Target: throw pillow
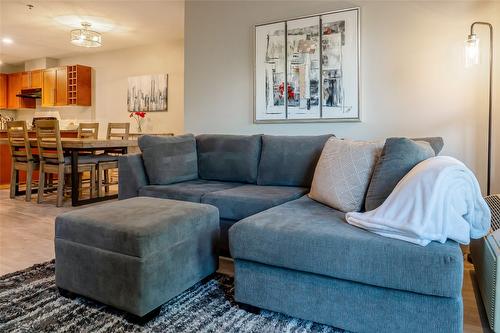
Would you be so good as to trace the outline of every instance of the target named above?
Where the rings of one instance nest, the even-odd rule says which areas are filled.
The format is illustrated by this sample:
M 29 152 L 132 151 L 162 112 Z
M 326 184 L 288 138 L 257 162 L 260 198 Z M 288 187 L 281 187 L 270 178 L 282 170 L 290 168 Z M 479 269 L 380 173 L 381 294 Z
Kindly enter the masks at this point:
M 347 140 L 343 140 L 335 138 L 331 138 L 326 142 L 316 168 L 309 197 L 333 208 L 345 212 L 360 211 L 363 207 L 364 199 L 375 164 L 380 155 L 382 146 L 382 142 L 368 142 Z
M 293 186 L 310 187 L 313 177 L 315 168 L 324 146 L 325 142 L 334 135 L 304 136 L 282 136 L 262 135 L 262 149 L 258 171 L 257 185 L 270 185 Z
M 261 150 L 261 135 L 227 135 L 205 134 L 196 136 L 198 158 L 199 176 L 201 179 L 222 181 L 251 183 L 256 184 L 258 167 Z
M 150 136 L 146 135 L 142 136 L 138 139 L 138 143 L 143 155 L 144 166 L 149 179 L 149 183 L 155 185 L 165 185 L 199 178 L 198 177 L 198 169 L 195 137 L 191 134 L 168 137 Z
M 423 138 L 411 138 L 411 140 L 416 141 L 423 141 L 428 142 L 434 151 L 435 152 L 435 156 L 438 156 L 444 146 L 444 141 L 442 137 L 425 137 Z
M 388 138 L 385 143 L 381 156 L 375 166 L 373 174 L 368 190 L 365 202 L 365 210 L 370 211 L 380 206 L 387 198 L 401 179 L 416 165 L 427 158 L 433 157 L 437 154 L 428 140 L 422 141 L 416 141 L 417 139 L 412 140 L 407 138 Z

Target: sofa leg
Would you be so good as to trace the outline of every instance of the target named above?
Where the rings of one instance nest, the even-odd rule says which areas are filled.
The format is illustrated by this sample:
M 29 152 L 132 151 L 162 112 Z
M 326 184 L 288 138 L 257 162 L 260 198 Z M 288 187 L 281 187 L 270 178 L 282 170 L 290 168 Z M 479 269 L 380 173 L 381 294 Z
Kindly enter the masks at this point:
M 159 315 L 161 310 L 161 306 L 151 311 L 142 317 L 130 314 L 127 317 L 128 320 L 133 323 L 142 326 L 158 316 Z
M 63 297 L 70 299 L 75 299 L 77 295 L 65 289 L 60 288 L 58 287 L 59 294 Z
M 242 303 L 237 302 L 238 307 L 243 310 L 250 313 L 255 314 L 260 314 L 261 309 L 259 308 L 248 304 Z

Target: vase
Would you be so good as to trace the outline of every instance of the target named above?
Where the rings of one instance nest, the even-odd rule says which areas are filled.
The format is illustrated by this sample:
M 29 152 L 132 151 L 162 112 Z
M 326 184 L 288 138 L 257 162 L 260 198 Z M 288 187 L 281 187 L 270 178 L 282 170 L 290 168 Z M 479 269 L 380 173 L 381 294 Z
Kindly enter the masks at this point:
M 142 133 L 142 126 L 141 122 L 138 122 L 137 125 L 137 131 L 138 133 Z

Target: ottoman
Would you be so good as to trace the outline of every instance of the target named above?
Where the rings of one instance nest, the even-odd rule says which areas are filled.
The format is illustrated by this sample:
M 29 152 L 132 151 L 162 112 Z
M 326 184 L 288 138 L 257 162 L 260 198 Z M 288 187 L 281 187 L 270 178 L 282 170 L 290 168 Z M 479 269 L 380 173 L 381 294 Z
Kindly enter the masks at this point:
M 209 205 L 146 197 L 139 197 L 81 209 L 59 215 L 55 221 L 56 285 L 64 293 L 72 293 L 82 295 L 141 317 L 155 313 L 161 305 L 216 271 L 218 267 L 217 245 L 219 234 L 219 216 L 217 208 Z

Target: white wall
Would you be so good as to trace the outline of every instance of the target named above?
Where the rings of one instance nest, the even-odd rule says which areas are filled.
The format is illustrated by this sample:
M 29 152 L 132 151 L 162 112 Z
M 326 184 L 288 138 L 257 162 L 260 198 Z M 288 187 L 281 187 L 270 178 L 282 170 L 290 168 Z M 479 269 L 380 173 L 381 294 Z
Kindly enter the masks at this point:
M 259 133 L 292 135 L 329 133 L 357 139 L 380 139 L 390 136 L 443 136 L 445 141 L 444 154 L 459 158 L 475 171 L 484 187 L 486 175 L 487 78 L 486 57 L 479 68 L 465 70 L 463 59 L 463 43 L 468 33 L 470 23 L 477 20 L 491 21 L 500 29 L 500 2 L 457 2 L 405 1 L 399 2 L 355 1 L 351 2 L 321 1 L 254 2 L 250 1 L 187 1 L 185 13 L 185 115 L 186 132 L 201 133 Z M 329 11 L 354 6 L 361 6 L 361 97 L 362 123 L 283 124 L 253 124 L 253 24 Z M 497 129 L 500 124 L 500 96 L 496 96 L 495 104 Z M 485 51 L 487 37 L 486 30 L 480 29 L 479 34 Z M 494 190 L 500 193 L 500 172 L 497 171 Z M 500 147 L 496 147 L 496 169 L 500 169 Z M 500 62 L 496 56 L 495 65 L 499 74 Z M 500 128 L 494 140 L 500 143 Z M 497 32 L 496 44 L 498 49 L 500 45 Z
M 100 122 L 100 137 L 105 137 L 108 122 L 131 122 L 131 132 L 137 132 L 136 121 L 130 118 L 127 109 L 127 99 L 128 77 L 139 75 L 168 73 L 168 112 L 149 112 L 143 126 L 143 133 L 171 133 L 180 134 L 184 132 L 184 44 L 183 40 L 176 40 L 162 43 L 106 52 L 90 53 L 78 56 L 59 59 L 59 65 L 73 65 L 78 64 L 92 67 L 93 94 L 91 107 L 69 107 L 41 108 L 39 99 L 36 112 L 54 110 L 59 112 L 61 119 L 61 127 L 66 126 L 71 123 L 77 124 L 81 122 Z M 17 119 L 31 122 L 35 111 L 28 109 L 21 109 L 14 112 Z
M 131 131 L 136 131 L 136 124 L 127 111 L 127 99 L 128 77 L 139 75 L 169 73 L 168 102 L 168 112 L 149 112 L 143 130 L 145 132 L 166 132 L 183 133 L 184 129 L 184 47 L 183 40 L 170 42 L 143 46 L 120 50 L 60 59 L 60 65 L 68 65 L 79 64 L 93 67 L 93 81 L 94 91 L 92 107 L 80 109 L 70 108 L 68 116 L 83 120 L 95 121 L 101 123 L 100 136 L 105 135 L 107 122 L 131 122 Z M 62 118 L 65 112 L 64 108 L 60 113 Z

